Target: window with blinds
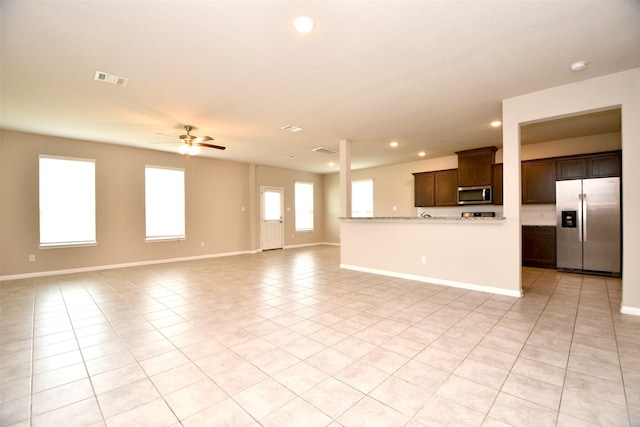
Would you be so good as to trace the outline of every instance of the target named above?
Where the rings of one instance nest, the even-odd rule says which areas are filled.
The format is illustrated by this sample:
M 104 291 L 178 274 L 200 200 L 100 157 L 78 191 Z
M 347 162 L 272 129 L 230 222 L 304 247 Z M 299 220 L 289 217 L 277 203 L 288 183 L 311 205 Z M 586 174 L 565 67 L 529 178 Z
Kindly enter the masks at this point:
M 146 241 L 185 239 L 185 191 L 184 170 L 152 166 L 145 166 L 145 207 Z
M 295 231 L 300 232 L 309 231 L 313 231 L 314 227 L 314 190 L 313 183 L 303 182 L 295 182 Z
M 39 155 L 39 217 L 40 247 L 71 246 L 96 244 L 95 160 L 59 157 Z

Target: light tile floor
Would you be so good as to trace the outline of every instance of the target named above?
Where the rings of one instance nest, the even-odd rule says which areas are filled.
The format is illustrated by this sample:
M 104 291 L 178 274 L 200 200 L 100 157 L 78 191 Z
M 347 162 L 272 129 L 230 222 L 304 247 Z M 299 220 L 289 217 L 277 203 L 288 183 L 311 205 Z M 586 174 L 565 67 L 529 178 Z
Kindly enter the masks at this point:
M 523 268 L 524 298 L 513 298 L 339 269 L 339 247 L 319 246 L 249 255 L 2 282 L 0 286 L 0 353 L 1 403 L 0 426 L 108 426 L 129 425 L 152 426 L 482 426 L 615 426 L 640 425 L 640 318 L 620 314 L 621 280 Z

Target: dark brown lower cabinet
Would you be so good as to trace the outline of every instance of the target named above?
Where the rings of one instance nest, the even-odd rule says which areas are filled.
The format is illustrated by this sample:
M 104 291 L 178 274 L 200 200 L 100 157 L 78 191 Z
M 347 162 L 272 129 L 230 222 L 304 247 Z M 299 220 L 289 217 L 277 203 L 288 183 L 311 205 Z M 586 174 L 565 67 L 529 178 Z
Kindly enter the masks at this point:
M 556 226 L 522 226 L 522 262 L 523 266 L 556 269 Z

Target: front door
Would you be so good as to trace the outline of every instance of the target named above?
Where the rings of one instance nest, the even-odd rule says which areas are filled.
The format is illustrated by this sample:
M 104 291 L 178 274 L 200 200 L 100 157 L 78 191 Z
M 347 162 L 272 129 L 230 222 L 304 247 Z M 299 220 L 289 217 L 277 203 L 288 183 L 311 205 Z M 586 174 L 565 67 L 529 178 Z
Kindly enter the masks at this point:
M 276 187 L 261 187 L 261 211 L 262 223 L 261 228 L 262 250 L 283 249 L 283 189 Z

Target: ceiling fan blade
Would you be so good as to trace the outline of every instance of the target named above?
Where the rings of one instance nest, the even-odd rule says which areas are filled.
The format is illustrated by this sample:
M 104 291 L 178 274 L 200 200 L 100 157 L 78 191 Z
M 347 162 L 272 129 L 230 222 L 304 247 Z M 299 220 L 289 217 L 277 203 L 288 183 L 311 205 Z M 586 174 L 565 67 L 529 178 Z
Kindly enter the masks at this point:
M 173 135 L 170 135 L 162 133 L 157 133 L 155 134 L 159 135 L 173 139 L 178 140 L 179 138 Z
M 204 136 L 202 137 L 196 137 L 194 141 L 194 142 L 198 143 L 207 141 L 211 141 L 215 139 L 209 136 Z
M 227 147 L 217 145 L 202 143 L 194 143 L 194 145 L 196 145 L 204 147 L 217 149 L 221 150 L 225 150 L 226 148 Z

